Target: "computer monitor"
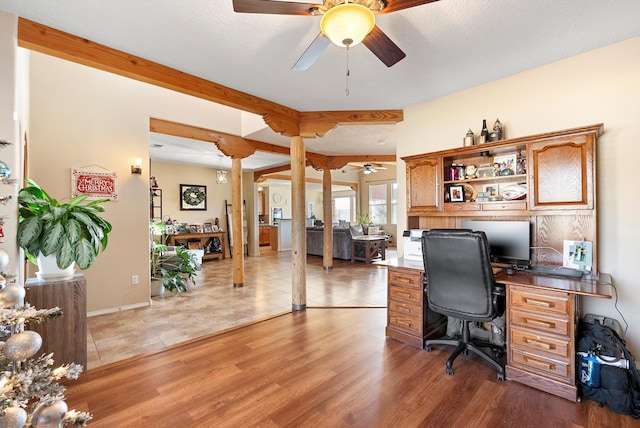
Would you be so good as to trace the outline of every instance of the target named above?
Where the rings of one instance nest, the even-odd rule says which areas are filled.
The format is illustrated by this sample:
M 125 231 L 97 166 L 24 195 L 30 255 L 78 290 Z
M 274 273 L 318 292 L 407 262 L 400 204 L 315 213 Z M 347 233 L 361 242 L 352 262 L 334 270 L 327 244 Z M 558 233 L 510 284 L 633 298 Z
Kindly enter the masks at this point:
M 530 223 L 527 221 L 487 221 L 470 220 L 461 222 L 461 228 L 485 232 L 490 248 L 491 257 L 494 261 L 514 265 L 525 266 L 530 264 Z

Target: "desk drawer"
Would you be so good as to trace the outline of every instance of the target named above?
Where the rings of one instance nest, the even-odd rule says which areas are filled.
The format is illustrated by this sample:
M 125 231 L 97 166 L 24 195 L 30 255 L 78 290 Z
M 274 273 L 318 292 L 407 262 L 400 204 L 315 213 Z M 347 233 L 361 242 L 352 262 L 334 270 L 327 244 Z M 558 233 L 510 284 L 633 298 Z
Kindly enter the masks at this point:
M 389 326 L 407 331 L 418 336 L 422 335 L 422 321 L 420 316 L 416 315 L 415 316 L 397 312 L 390 310 L 388 312 L 388 322 Z
M 524 369 L 537 374 L 541 374 L 553 377 L 567 383 L 573 384 L 573 368 L 569 360 L 547 358 L 540 355 L 529 353 L 523 350 L 510 347 L 509 363 L 515 366 L 519 366 Z
M 418 317 L 422 313 L 422 309 L 420 305 L 412 303 L 390 299 L 388 302 L 388 310 L 409 316 L 414 316 Z
M 414 289 L 402 287 L 394 286 L 389 286 L 389 301 L 394 299 L 411 302 L 415 303 L 419 305 L 423 302 L 423 293 L 422 288 L 418 289 Z
M 568 338 L 570 334 L 570 321 L 566 315 L 564 317 L 560 315 L 554 316 L 555 315 L 522 311 L 511 308 L 510 311 L 510 323 L 511 327 L 517 326 L 543 333 L 561 335 Z
M 571 342 L 568 338 L 564 339 L 547 336 L 543 335 L 539 335 L 531 331 L 513 327 L 510 329 L 509 346 L 527 351 L 531 353 L 538 354 L 542 352 L 551 356 L 562 357 L 568 359 L 573 355 L 573 348 Z
M 412 273 L 403 272 L 389 269 L 388 276 L 388 286 L 397 285 L 423 290 L 422 278 L 422 274 L 420 272 Z
M 570 314 L 571 298 L 568 293 L 542 290 L 531 291 L 525 287 L 509 286 L 509 307 L 514 308 L 520 308 L 536 312 L 540 311 L 561 314 Z

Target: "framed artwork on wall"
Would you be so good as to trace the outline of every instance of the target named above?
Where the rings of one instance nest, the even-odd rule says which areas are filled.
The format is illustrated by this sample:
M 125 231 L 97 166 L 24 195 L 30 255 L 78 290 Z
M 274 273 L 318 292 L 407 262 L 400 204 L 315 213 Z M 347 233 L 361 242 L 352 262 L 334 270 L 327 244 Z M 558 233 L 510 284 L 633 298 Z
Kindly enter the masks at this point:
M 207 210 L 207 199 L 206 186 L 202 185 L 180 184 L 180 210 Z

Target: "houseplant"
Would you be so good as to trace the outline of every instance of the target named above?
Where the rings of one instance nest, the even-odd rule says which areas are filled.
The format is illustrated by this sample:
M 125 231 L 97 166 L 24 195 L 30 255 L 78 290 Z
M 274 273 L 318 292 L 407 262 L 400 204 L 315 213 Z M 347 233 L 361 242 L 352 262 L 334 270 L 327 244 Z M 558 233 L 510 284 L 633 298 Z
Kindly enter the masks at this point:
M 109 199 L 99 199 L 84 203 L 89 195 L 83 194 L 70 199 L 66 204 L 53 198 L 34 181 L 28 178 L 24 181 L 29 185 L 20 190 L 18 195 L 19 215 L 19 223 L 17 231 L 17 242 L 32 263 L 38 264 L 37 258 L 41 260 L 39 266 L 42 272 L 43 257 L 55 256 L 57 267 L 61 269 L 72 269 L 74 261 L 81 269 L 86 269 L 92 265 L 100 251 L 106 249 L 108 241 L 107 236 L 113 226 L 99 215 L 105 208 L 101 205 Z
M 157 295 L 162 295 L 165 289 L 172 292 L 180 293 L 189 289 L 189 283 L 195 284 L 196 272 L 200 270 L 200 265 L 196 255 L 190 252 L 185 248 L 180 246 L 175 247 L 175 251 L 168 251 L 168 247 L 163 244 L 154 244 L 152 249 L 150 263 L 152 287 L 152 296 Z

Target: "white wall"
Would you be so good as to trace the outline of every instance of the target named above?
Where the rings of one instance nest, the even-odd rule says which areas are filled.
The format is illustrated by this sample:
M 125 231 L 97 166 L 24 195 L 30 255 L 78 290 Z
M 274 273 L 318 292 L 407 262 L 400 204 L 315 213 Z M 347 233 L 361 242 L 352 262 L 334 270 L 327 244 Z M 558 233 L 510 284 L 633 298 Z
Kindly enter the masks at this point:
M 640 281 L 637 270 L 638 261 L 637 244 L 640 240 L 640 231 L 638 214 L 640 207 L 640 192 L 633 191 L 635 167 L 640 155 L 640 37 L 616 44 L 405 109 L 404 120 L 399 126 L 398 157 L 463 146 L 462 140 L 468 128 L 479 132 L 483 118 L 491 124 L 498 118 L 505 124 L 506 139 L 600 123 L 604 123 L 604 133 L 598 142 L 597 163 L 597 193 L 600 271 L 612 274 L 619 296 L 618 307 L 630 325 L 627 335 L 629 346 L 640 353 Z M 584 298 L 583 313 L 596 313 L 620 319 L 614 307 L 614 300 Z M 397 174 L 400 194 L 406 194 L 404 162 L 399 160 Z M 398 217 L 406 221 L 406 207 L 403 203 Z
M 114 225 L 106 252 L 98 256 L 94 265 L 86 271 L 88 295 L 88 310 L 90 314 L 145 305 L 149 302 L 148 234 L 149 204 L 149 171 L 148 162 L 143 161 L 143 175 L 130 174 L 130 166 L 134 158 L 149 159 L 149 118 L 160 118 L 235 134 L 240 133 L 240 114 L 237 110 L 115 75 L 37 53 L 31 52 L 30 90 L 29 171 L 29 176 L 60 200 L 71 193 L 70 168 L 97 165 L 118 173 L 119 201 L 107 203 L 105 217 Z M 199 220 L 194 213 L 177 212 L 168 209 L 166 213 L 179 216 L 189 221 Z M 131 285 L 131 275 L 139 275 L 139 285 Z M 188 171 L 184 171 L 184 179 L 197 180 Z M 210 217 L 220 216 L 222 212 L 218 206 Z
M 5 197 L 14 195 L 11 199 L 0 205 L 0 218 L 3 222 L 2 229 L 4 236 L 0 241 L 0 249 L 6 252 L 9 257 L 9 264 L 1 269 L 3 273 L 14 275 L 20 275 L 22 265 L 16 241 L 16 234 L 18 222 L 17 215 L 18 204 L 15 197 L 22 179 L 21 157 L 22 149 L 20 134 L 20 125 L 26 123 L 23 113 L 28 106 L 20 103 L 18 95 L 24 90 L 25 77 L 17 74 L 24 64 L 18 52 L 15 42 L 17 35 L 17 23 L 13 15 L 0 11 L 0 75 L 0 140 L 6 140 L 12 144 L 0 149 L 0 158 L 12 171 L 10 179 L 16 179 L 15 184 L 0 183 L 0 196 Z M 23 284 L 23 278 L 18 277 L 19 281 Z

